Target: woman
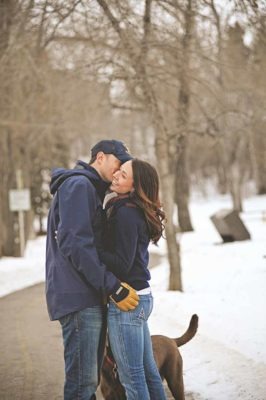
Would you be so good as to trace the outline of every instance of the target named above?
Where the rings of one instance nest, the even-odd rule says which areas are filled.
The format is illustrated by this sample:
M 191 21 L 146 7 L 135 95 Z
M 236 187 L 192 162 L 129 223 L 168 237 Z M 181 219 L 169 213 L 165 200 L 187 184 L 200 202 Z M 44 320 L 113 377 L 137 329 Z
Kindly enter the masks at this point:
M 157 243 L 163 232 L 165 215 L 161 208 L 159 197 L 159 181 L 157 171 L 148 163 L 137 159 L 133 159 L 123 164 L 120 169 L 114 174 L 111 189 L 118 195 L 107 202 L 106 208 L 107 222 L 105 233 L 105 250 L 100 252 L 101 259 L 107 266 L 122 282 L 126 282 L 136 290 L 139 297 L 139 304 L 135 310 L 127 312 L 120 311 L 114 302 L 110 302 L 108 312 L 108 331 L 111 348 L 117 364 L 120 380 L 125 389 L 128 400 L 162 400 L 166 399 L 162 383 L 153 355 L 151 340 L 147 321 L 153 307 L 153 300 L 149 284 L 150 276 L 148 265 L 149 258 L 148 249 L 149 242 Z

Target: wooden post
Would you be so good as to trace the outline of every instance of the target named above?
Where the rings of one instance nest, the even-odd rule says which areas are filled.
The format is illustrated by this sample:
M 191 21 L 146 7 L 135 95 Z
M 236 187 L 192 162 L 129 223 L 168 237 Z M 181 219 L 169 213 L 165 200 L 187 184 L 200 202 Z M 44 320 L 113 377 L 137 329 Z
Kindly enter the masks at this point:
M 20 251 L 20 255 L 21 257 L 24 255 L 25 245 L 25 233 L 24 216 L 24 212 L 23 210 L 19 210 L 18 213 L 19 233 Z M 22 173 L 21 169 L 17 169 L 19 170 L 16 170 L 16 177 L 17 189 L 23 189 L 23 182 Z

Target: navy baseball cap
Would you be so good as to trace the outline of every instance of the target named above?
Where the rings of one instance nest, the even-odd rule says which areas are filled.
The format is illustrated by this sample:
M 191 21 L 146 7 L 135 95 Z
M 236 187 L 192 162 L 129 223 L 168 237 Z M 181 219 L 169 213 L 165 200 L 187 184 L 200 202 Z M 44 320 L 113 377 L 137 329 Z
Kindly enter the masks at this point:
M 133 158 L 129 153 L 129 151 L 125 144 L 121 141 L 115 140 L 103 140 L 94 145 L 94 146 L 91 150 L 91 156 L 94 157 L 98 152 L 102 152 L 106 154 L 112 154 L 119 160 L 123 163 L 127 161 L 132 160 Z

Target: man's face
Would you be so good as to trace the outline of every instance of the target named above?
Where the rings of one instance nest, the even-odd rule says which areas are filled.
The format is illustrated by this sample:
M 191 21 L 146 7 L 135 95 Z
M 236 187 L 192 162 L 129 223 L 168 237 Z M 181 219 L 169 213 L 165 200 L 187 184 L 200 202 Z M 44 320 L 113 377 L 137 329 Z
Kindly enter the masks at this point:
M 102 157 L 101 161 L 100 172 L 102 179 L 107 182 L 111 182 L 113 178 L 114 173 L 120 168 L 121 164 L 121 162 L 112 154 L 106 154 L 102 153 Z

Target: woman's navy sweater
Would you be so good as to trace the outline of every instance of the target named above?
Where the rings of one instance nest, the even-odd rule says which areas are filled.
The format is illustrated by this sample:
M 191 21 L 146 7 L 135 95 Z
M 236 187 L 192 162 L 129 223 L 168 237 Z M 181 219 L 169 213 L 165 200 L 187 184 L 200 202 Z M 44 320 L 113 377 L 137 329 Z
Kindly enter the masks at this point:
M 143 211 L 136 205 L 130 196 L 126 197 L 124 196 L 120 197 L 118 196 L 107 203 L 105 210 L 106 214 L 104 234 L 104 249 L 99 251 L 100 259 L 115 276 L 120 280 L 127 283 L 137 290 L 149 287 L 150 273 L 148 269 L 149 256 L 148 249 L 150 238 L 149 240 L 148 228 Z

